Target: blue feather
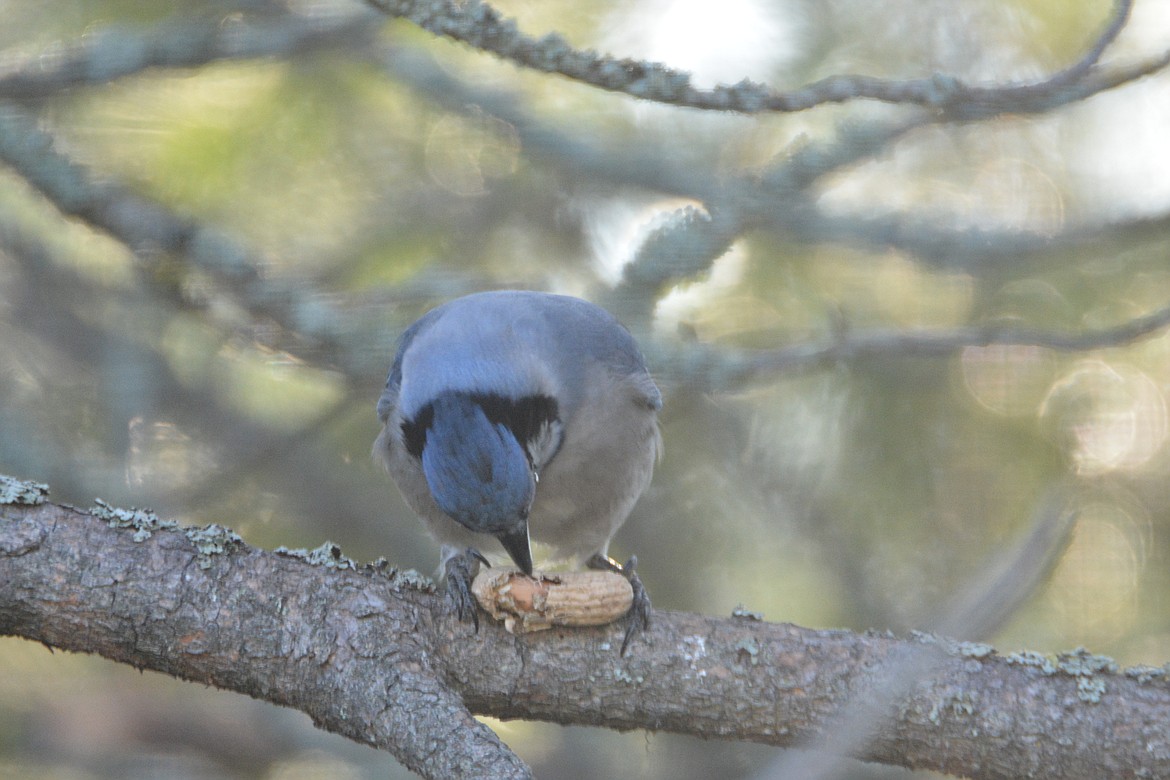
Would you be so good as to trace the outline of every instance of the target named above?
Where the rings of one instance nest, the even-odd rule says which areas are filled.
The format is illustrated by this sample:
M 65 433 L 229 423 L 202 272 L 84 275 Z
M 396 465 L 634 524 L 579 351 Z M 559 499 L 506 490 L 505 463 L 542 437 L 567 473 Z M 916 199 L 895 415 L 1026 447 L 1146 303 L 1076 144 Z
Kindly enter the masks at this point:
M 533 471 L 526 452 L 506 425 L 492 422 L 480 404 L 466 394 L 448 393 L 437 397 L 431 405 L 432 416 L 422 450 L 423 471 L 435 503 L 450 517 L 474 532 L 497 534 L 524 528 L 535 491 Z

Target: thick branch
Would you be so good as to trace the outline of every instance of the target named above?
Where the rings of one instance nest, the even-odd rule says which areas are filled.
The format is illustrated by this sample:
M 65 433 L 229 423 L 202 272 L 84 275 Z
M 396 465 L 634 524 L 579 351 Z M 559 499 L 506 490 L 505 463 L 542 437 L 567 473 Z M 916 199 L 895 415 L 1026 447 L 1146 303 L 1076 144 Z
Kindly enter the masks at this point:
M 323 555 L 325 566 L 249 548 L 228 532 L 178 528 L 145 514 L 103 509 L 100 516 L 43 502 L 37 491 L 4 490 L 0 510 L 0 631 L 237 691 L 305 711 L 323 728 L 387 749 L 424 776 L 525 776 L 527 769 L 463 709 L 504 718 L 528 718 L 622 729 L 643 728 L 788 746 L 816 736 L 842 708 L 882 686 L 883 676 L 908 655 L 928 654 L 933 671 L 902 701 L 882 703 L 888 718 L 859 758 L 986 778 L 1048 775 L 1072 778 L 1156 776 L 1170 772 L 1170 742 L 1162 726 L 1170 716 L 1170 687 L 1162 670 L 1117 672 L 1107 660 L 1076 653 L 1051 662 L 1034 655 L 999 657 L 988 646 L 805 629 L 742 618 L 720 619 L 664 612 L 624 659 L 616 651 L 620 628 L 554 630 L 517 638 L 484 621 L 479 633 L 445 615 L 439 596 L 377 569 L 354 570 L 338 555 Z
M 103 509 L 104 520 L 69 507 L 0 505 L 0 634 L 22 636 L 67 650 L 95 653 L 113 660 L 242 693 L 307 712 L 319 727 L 389 751 L 423 777 L 529 777 L 531 772 L 485 727 L 474 720 L 440 676 L 431 658 L 439 630 L 432 624 L 431 598 L 396 578 L 346 572 L 248 548 L 223 528 L 179 530 L 146 512 Z

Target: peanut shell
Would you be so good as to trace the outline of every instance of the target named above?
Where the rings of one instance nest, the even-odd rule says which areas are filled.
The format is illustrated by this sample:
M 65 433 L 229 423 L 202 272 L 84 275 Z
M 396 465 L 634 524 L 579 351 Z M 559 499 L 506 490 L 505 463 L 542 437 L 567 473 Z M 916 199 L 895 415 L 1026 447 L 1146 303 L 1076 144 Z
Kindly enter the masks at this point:
M 480 604 L 495 619 L 504 621 L 505 627 L 511 634 L 545 630 L 555 625 L 572 626 L 604 625 L 619 619 L 629 611 L 633 598 L 633 591 L 626 578 L 614 572 L 595 570 L 550 573 L 536 572 L 531 578 L 516 570 L 494 568 L 481 571 L 472 584 L 472 591 Z

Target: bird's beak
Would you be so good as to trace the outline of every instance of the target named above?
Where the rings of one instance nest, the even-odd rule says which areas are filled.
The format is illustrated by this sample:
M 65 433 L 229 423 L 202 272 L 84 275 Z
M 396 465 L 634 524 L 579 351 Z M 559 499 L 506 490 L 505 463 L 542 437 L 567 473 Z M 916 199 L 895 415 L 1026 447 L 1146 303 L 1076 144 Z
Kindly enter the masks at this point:
M 497 537 L 506 551 L 519 568 L 527 575 L 531 576 L 533 571 L 533 565 L 527 525 L 526 522 L 521 530 L 503 533 Z

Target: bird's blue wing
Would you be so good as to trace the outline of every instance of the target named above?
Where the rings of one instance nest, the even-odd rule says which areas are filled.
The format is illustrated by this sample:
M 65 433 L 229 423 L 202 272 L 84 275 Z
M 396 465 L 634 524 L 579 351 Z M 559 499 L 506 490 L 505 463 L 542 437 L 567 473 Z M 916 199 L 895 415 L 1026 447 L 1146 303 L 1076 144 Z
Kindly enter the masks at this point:
M 428 312 L 407 328 L 399 338 L 397 351 L 393 360 L 384 389 L 377 403 L 377 413 L 380 420 L 385 423 L 397 402 L 402 379 L 402 365 L 404 356 L 412 342 L 419 333 L 428 327 L 441 315 L 441 306 Z

